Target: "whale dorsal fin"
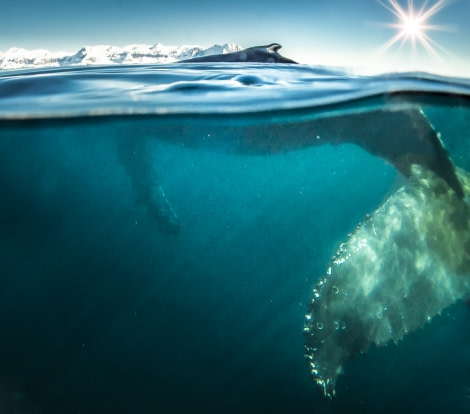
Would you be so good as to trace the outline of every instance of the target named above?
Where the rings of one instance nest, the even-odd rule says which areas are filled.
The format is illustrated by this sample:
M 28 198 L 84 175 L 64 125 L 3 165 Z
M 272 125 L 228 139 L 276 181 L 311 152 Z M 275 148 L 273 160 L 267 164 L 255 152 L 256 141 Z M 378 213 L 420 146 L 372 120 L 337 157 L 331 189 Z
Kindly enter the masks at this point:
M 283 47 L 280 44 L 276 43 L 272 43 L 266 47 L 269 52 L 277 52 Z

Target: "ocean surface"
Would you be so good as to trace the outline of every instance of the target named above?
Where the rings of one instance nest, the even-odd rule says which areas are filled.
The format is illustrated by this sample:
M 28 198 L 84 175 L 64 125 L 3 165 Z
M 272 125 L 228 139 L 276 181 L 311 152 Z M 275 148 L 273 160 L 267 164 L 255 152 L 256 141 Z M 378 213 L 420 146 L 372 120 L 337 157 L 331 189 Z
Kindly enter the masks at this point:
M 470 81 L 419 73 L 358 76 L 324 68 L 296 65 L 227 64 L 188 64 L 63 68 L 0 72 L 0 414 L 190 413 L 470 413 L 470 307 L 460 299 L 424 326 L 408 335 L 396 345 L 373 347 L 346 363 L 336 385 L 336 398 L 325 400 L 311 377 L 304 355 L 304 321 L 314 284 L 325 275 L 332 256 L 351 231 L 407 181 L 393 165 L 349 141 L 348 136 L 362 134 L 361 123 L 350 123 L 341 140 L 330 140 L 327 132 L 346 117 L 361 113 L 378 113 L 372 128 L 388 136 L 395 126 L 382 120 L 381 111 L 419 108 L 437 131 L 455 166 L 470 171 Z M 320 120 L 324 128 L 310 136 L 308 126 Z

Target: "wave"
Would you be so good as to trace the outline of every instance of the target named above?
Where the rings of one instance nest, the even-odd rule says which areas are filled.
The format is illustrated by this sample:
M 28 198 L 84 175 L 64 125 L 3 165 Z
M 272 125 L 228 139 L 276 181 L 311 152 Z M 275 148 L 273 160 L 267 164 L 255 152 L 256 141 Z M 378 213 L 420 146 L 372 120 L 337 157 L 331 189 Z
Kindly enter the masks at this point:
M 458 100 L 468 102 L 470 98 L 470 79 L 444 77 L 423 73 L 393 73 L 375 76 L 357 76 L 331 68 L 302 65 L 284 65 L 213 63 L 179 63 L 170 65 L 51 68 L 3 72 L 0 76 L 0 119 L 50 118 L 86 116 L 138 114 L 142 115 L 161 114 L 238 114 L 307 109 L 317 115 L 323 111 L 343 109 L 344 105 L 367 107 L 371 105 L 386 105 L 404 101 L 425 102 L 438 96 L 439 102 Z

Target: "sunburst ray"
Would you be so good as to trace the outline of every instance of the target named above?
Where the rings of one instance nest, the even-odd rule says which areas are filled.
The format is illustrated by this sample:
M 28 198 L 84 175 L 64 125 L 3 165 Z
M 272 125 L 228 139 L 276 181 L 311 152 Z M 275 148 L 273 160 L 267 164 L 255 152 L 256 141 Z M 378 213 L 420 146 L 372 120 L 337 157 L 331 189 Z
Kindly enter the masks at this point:
M 435 58 L 440 59 L 439 53 L 435 50 L 445 51 L 445 49 L 429 36 L 427 33 L 431 31 L 454 31 L 456 26 L 448 25 L 443 26 L 439 25 L 429 24 L 427 21 L 448 5 L 448 0 L 440 0 L 428 7 L 429 1 L 425 0 L 420 8 L 416 10 L 413 0 L 408 0 L 406 9 L 399 4 L 397 0 L 388 0 L 385 2 L 381 0 L 376 0 L 399 19 L 397 23 L 385 23 L 381 26 L 391 28 L 399 31 L 395 35 L 386 42 L 379 48 L 378 55 L 382 54 L 401 41 L 398 51 L 399 53 L 406 43 L 410 44 L 412 55 L 416 55 L 419 46 L 423 48 L 427 53 Z

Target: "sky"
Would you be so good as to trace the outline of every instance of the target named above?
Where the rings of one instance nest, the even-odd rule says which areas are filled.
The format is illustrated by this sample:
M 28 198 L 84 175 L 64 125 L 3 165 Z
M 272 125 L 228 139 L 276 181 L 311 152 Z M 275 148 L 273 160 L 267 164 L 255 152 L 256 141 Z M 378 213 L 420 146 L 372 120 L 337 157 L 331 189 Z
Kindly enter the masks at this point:
M 374 71 L 419 70 L 470 77 L 470 0 L 418 0 L 412 2 L 415 18 L 421 9 L 428 10 L 437 4 L 436 12 L 420 23 L 418 29 L 419 35 L 424 34 L 438 44 L 430 43 L 434 51 L 427 51 L 415 33 L 416 51 L 412 50 L 412 34 L 401 46 L 401 39 L 386 50 L 383 45 L 405 29 L 388 26 L 402 22 L 393 12 L 393 2 L 409 16 L 409 0 L 298 0 L 291 2 L 258 0 L 84 0 L 67 2 L 56 0 L 2 0 L 0 35 L 0 51 L 4 52 L 13 47 L 73 52 L 85 45 L 109 44 L 117 47 L 139 43 L 150 44 L 211 46 L 215 44 L 234 43 L 246 47 L 277 42 L 283 46 L 281 53 L 301 63 L 340 66 L 351 68 L 360 67 Z M 434 26 L 433 31 L 425 27 Z

